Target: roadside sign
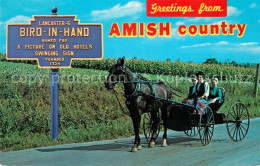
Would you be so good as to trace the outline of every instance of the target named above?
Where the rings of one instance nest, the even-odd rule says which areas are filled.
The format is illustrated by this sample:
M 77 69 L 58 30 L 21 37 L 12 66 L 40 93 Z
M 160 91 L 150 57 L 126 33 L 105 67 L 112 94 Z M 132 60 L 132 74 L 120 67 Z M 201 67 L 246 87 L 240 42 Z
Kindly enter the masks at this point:
M 103 31 L 102 24 L 80 24 L 79 20 L 76 20 L 76 16 L 72 15 L 56 15 L 57 7 L 52 7 L 52 15 L 42 15 L 33 16 L 33 19 L 27 24 L 7 24 L 7 44 L 6 59 L 11 60 L 37 60 L 39 68 L 51 68 L 51 139 L 58 139 L 59 127 L 59 72 L 58 68 L 66 68 L 71 67 L 71 60 L 99 60 L 103 59 Z
M 7 49 L 6 58 L 9 60 L 37 60 L 39 68 L 67 68 L 71 66 L 71 60 L 99 60 L 103 59 L 103 35 L 102 24 L 80 24 L 79 20 L 76 20 L 76 16 L 72 15 L 37 15 L 27 24 L 7 24 Z

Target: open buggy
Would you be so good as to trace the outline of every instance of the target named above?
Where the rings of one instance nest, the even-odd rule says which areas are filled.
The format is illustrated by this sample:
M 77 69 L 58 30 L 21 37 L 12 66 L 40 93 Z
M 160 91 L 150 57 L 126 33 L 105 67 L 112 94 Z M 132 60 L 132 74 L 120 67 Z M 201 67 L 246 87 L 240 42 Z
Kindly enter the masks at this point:
M 214 125 L 226 123 L 227 125 L 227 130 L 229 135 L 233 141 L 240 141 L 244 139 L 248 132 L 250 120 L 247 107 L 242 102 L 237 102 L 232 105 L 228 111 L 227 117 L 222 113 L 217 113 L 217 111 L 224 102 L 225 100 L 225 92 L 223 88 L 222 93 L 222 100 L 221 104 L 213 106 L 211 105 L 203 107 L 203 110 L 196 108 L 196 102 L 194 105 L 190 105 L 178 102 L 172 99 L 172 94 L 175 94 L 169 84 L 163 81 L 152 81 L 147 79 L 139 74 L 133 73 L 124 63 L 124 58 L 119 58 L 116 64 L 109 69 L 109 74 L 104 82 L 107 89 L 113 89 L 122 110 L 130 116 L 133 122 L 135 137 L 134 145 L 130 151 L 135 152 L 143 148 L 140 141 L 139 128 L 141 123 L 142 113 L 143 115 L 143 128 L 146 139 L 150 142 L 149 147 L 154 147 L 155 141 L 159 134 L 161 123 L 164 127 L 164 130 L 162 146 L 167 147 L 167 129 L 170 129 L 178 131 L 184 131 L 189 136 L 193 136 L 198 133 L 200 135 L 200 139 L 203 145 L 207 145 L 211 142 L 214 131 Z M 128 111 L 125 112 L 118 98 L 114 89 L 115 84 L 122 82 L 124 86 L 124 94 Z M 194 101 L 198 100 L 194 98 Z
M 183 131 L 188 136 L 195 136 L 199 134 L 202 144 L 206 146 L 211 142 L 214 132 L 214 126 L 217 124 L 226 124 L 228 134 L 232 140 L 236 142 L 241 141 L 245 138 L 248 132 L 249 128 L 250 121 L 248 109 L 244 104 L 240 102 L 236 102 L 232 104 L 228 111 L 227 115 L 223 113 L 217 113 L 218 110 L 225 101 L 225 91 L 226 90 L 222 89 L 222 102 L 212 106 L 210 105 L 205 107 L 202 111 L 198 111 L 195 106 L 189 105 L 172 100 L 167 100 L 171 104 L 167 117 L 168 128 L 177 131 Z M 150 142 L 151 139 L 153 122 L 151 119 L 150 113 L 145 113 L 143 117 L 143 128 L 146 139 Z M 161 123 L 157 124 L 157 137 L 160 131 Z M 156 100 L 165 100 L 167 99 L 162 98 L 155 97 Z M 160 119 L 160 115 L 158 112 L 158 116 Z

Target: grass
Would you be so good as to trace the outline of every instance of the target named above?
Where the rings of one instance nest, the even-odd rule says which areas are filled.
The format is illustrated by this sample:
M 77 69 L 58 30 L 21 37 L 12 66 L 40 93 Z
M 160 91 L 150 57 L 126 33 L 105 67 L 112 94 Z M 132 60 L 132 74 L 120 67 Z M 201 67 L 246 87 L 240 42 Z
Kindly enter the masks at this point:
M 59 121 L 60 125 L 59 132 L 59 139 L 55 140 L 50 140 L 50 70 L 46 69 L 38 69 L 36 65 L 7 62 L 0 62 L 0 121 L 0 151 L 16 150 L 44 146 L 69 143 L 75 143 L 123 137 L 133 135 L 133 129 L 131 120 L 127 115 L 123 114 L 112 92 L 108 91 L 104 88 L 103 81 L 108 72 L 99 70 L 74 68 L 68 69 L 60 69 L 59 98 Z M 250 112 L 251 118 L 260 116 L 259 105 L 260 101 L 260 97 L 256 98 L 253 97 L 253 90 L 254 84 L 250 83 L 240 83 L 222 82 L 220 86 L 223 86 L 226 90 L 226 101 L 219 112 L 227 112 L 232 103 L 237 101 L 241 101 L 247 105 Z M 183 78 L 168 76 L 149 75 L 145 74 L 144 76 L 152 80 L 162 79 L 168 81 L 172 87 L 176 88 L 181 96 L 185 96 L 191 83 L 187 81 L 187 78 Z M 124 103 L 122 85 L 117 85 L 116 89 L 120 94 L 121 103 Z M 183 98 L 174 97 L 175 100 L 179 101 Z

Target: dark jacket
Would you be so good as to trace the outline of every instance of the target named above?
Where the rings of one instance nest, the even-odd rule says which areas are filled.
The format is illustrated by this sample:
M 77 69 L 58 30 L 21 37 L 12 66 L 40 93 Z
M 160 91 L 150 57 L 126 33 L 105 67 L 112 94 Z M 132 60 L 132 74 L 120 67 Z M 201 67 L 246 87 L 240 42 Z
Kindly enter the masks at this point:
M 192 94 L 192 91 L 194 86 L 190 87 L 189 92 L 188 99 L 194 98 L 195 97 L 200 98 L 198 97 L 202 97 L 205 92 L 205 81 L 203 84 L 202 82 L 199 88 L 199 91 L 197 87 L 198 85 L 198 83 L 195 85 L 196 89 L 195 93 Z

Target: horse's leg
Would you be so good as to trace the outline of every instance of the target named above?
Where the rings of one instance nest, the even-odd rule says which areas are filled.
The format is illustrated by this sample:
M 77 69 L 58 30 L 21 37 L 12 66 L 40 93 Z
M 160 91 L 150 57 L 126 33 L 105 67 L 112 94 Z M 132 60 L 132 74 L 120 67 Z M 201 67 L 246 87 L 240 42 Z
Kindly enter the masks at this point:
M 140 110 L 135 110 L 131 112 L 131 116 L 133 123 L 133 125 L 135 133 L 135 140 L 134 145 L 131 150 L 132 152 L 136 152 L 138 150 L 142 149 L 142 147 L 140 143 L 139 129 L 141 120 L 141 114 Z
M 162 147 L 166 147 L 167 145 L 167 140 L 166 142 L 167 138 L 167 124 L 168 126 L 167 122 L 168 124 L 167 120 L 168 114 L 168 109 L 170 109 L 170 107 L 164 106 L 163 107 L 161 110 L 163 123 L 164 128 L 163 141 L 161 145 Z
M 157 137 L 158 124 L 159 126 L 160 124 L 159 125 L 160 120 L 158 116 L 157 115 L 157 111 L 158 113 L 159 109 L 154 109 L 156 110 L 152 110 L 151 113 L 151 119 L 153 122 L 151 128 L 152 126 L 152 135 L 151 140 L 149 144 L 149 147 L 153 148 L 155 145 L 155 140 Z

